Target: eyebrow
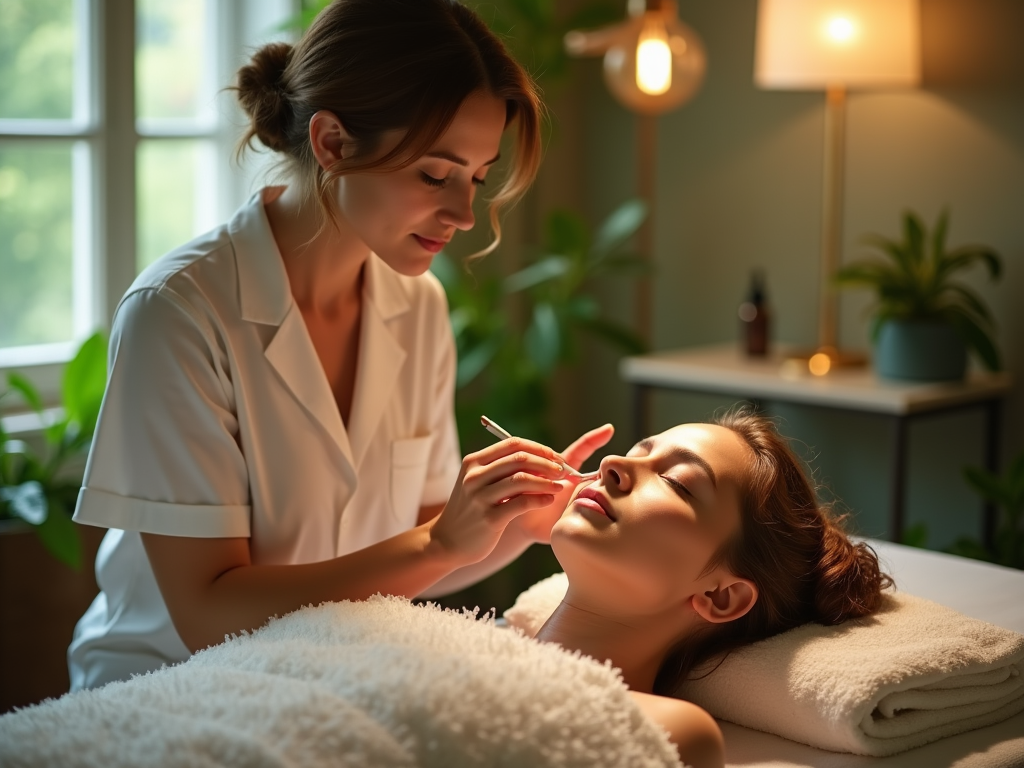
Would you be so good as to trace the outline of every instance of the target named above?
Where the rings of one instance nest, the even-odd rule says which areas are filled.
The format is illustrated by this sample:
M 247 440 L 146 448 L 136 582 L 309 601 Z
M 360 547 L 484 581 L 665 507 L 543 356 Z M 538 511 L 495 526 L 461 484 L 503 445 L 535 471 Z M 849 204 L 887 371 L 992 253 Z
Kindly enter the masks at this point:
M 674 446 L 668 453 L 669 457 L 676 459 L 677 463 L 689 463 L 696 464 L 704 470 L 709 477 L 713 486 L 717 489 L 717 478 L 715 472 L 707 461 L 698 454 L 689 449 L 677 446 Z M 655 445 L 653 438 L 646 438 L 638 442 L 634 447 L 642 449 L 650 453 Z
M 464 167 L 469 166 L 469 161 L 455 154 L 442 150 L 425 153 L 425 156 L 449 161 Z M 488 166 L 493 164 L 500 159 L 500 153 L 493 158 L 483 164 Z

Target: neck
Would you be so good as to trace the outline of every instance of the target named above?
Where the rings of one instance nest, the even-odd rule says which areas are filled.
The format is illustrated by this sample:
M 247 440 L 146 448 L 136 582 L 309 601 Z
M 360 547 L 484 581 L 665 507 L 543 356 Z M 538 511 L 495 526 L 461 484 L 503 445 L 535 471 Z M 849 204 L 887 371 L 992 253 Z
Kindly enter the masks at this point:
M 371 251 L 343 220 L 335 224 L 328 221 L 322 228 L 320 212 L 315 201 L 303 200 L 299 187 L 293 183 L 265 204 L 265 210 L 288 276 L 293 296 L 301 311 L 329 318 L 335 316 L 346 307 L 358 306 L 361 300 L 363 269 Z
M 558 644 L 568 650 L 576 650 L 599 661 L 610 660 L 613 665 L 621 670 L 624 681 L 632 691 L 652 693 L 657 674 L 667 654 L 681 637 L 679 621 L 668 621 L 664 616 L 652 617 L 618 616 L 591 606 L 576 596 L 570 589 L 565 598 L 537 634 L 537 639 Z

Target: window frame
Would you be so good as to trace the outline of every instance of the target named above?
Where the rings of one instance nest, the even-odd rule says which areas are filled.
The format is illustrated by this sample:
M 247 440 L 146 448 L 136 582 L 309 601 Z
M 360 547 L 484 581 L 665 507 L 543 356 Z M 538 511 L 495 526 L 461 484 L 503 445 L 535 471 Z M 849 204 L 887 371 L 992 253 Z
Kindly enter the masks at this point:
M 250 195 L 267 164 L 258 160 L 240 168 L 232 159 L 244 120 L 234 98 L 217 84 L 227 84 L 255 47 L 271 39 L 289 39 L 289 34 L 278 30 L 282 21 L 298 14 L 300 0 L 273 0 L 256 3 L 245 0 L 206 0 L 210 30 L 205 40 L 212 69 L 204 86 L 204 97 L 215 96 L 213 107 L 199 120 L 186 123 L 137 120 L 135 92 L 136 0 L 73 0 L 76 23 L 81 25 L 79 52 L 76 56 L 72 118 L 68 120 L 0 119 L 0 143 L 74 141 L 72 184 L 74 235 L 72 254 L 74 304 L 72 341 L 0 348 L 0 392 L 5 388 L 7 372 L 18 371 L 37 387 L 46 406 L 60 405 L 62 371 L 82 340 L 97 329 L 109 331 L 111 318 L 122 296 L 137 276 L 137 150 L 140 142 L 187 138 L 210 142 L 221 161 L 215 169 L 216 219 L 223 220 Z M 0 406 L 0 414 L 17 414 L 26 411 L 20 400 Z

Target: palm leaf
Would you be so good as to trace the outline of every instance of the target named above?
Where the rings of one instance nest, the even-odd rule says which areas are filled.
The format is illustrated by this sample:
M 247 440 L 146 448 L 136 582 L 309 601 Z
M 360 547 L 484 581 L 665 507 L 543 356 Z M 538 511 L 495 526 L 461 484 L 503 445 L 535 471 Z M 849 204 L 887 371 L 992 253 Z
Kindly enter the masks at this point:
M 630 329 L 615 322 L 600 318 L 582 321 L 581 326 L 592 334 L 619 347 L 629 354 L 644 354 L 647 350 L 646 345 L 642 339 Z
M 998 477 L 987 471 L 977 467 L 969 466 L 964 468 L 964 475 L 969 484 L 986 500 L 1001 506 L 1009 504 L 1012 500 Z
M 987 325 L 993 325 L 995 321 L 990 311 L 979 296 L 969 288 L 960 284 L 951 284 L 944 287 L 944 292 L 951 292 L 956 298 L 949 302 L 954 304 L 961 303 Z
M 943 309 L 942 316 L 946 318 L 959 333 L 969 348 L 975 352 L 985 367 L 991 371 L 999 371 L 1001 367 L 1000 355 L 988 331 L 980 325 L 975 317 L 961 306 L 948 306 Z
M 958 248 L 945 255 L 937 270 L 937 276 L 943 281 L 952 273 L 971 266 L 979 260 L 987 267 L 991 280 L 998 280 L 1002 273 L 1002 264 L 1000 256 L 993 250 L 984 246 L 971 245 Z
M 924 228 L 918 216 L 912 210 L 904 213 L 904 246 L 909 264 L 916 270 L 925 260 L 925 239 Z
M 7 381 L 10 387 L 19 393 L 36 414 L 41 414 L 44 409 L 42 401 L 34 385 L 24 376 L 16 372 L 8 373 Z
M 949 214 L 947 209 L 943 209 L 936 224 L 932 238 L 932 261 L 937 275 L 940 266 L 945 256 L 945 247 L 948 230 L 949 220 Z

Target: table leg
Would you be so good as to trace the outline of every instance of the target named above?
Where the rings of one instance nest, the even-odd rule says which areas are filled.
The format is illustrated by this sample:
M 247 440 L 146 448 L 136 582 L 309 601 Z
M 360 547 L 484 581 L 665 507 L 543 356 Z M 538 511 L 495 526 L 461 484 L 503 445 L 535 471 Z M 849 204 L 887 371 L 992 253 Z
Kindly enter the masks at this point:
M 648 436 L 650 401 L 650 387 L 642 384 L 634 384 L 632 388 L 632 400 L 633 412 L 632 424 L 634 443 Z
M 903 537 L 905 517 L 906 454 L 907 442 L 907 417 L 898 414 L 893 421 L 893 454 L 889 532 L 890 541 L 900 543 Z
M 1000 461 L 1002 401 L 998 399 L 991 399 L 986 405 L 986 436 L 984 462 L 986 470 L 994 474 L 998 474 Z M 998 508 L 992 501 L 986 501 L 983 508 L 983 520 L 982 539 L 984 547 L 989 551 L 994 551 L 995 535 L 998 516 Z

